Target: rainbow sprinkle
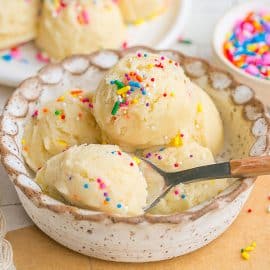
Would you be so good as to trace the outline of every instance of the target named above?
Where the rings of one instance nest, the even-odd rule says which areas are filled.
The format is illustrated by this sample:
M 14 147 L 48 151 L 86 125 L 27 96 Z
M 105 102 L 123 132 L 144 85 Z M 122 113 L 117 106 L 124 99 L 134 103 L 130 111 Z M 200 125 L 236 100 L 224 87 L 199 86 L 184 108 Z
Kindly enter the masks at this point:
M 152 77 L 147 77 L 147 75 L 144 71 L 140 73 L 137 69 L 136 71 L 131 71 L 124 74 L 123 78 L 112 80 L 111 79 L 109 83 L 116 86 L 116 91 L 117 99 L 113 105 L 111 113 L 113 117 L 117 114 L 120 109 L 124 108 L 123 112 L 127 114 L 126 108 L 131 105 L 137 104 L 140 100 L 140 96 L 137 94 L 140 94 L 147 97 L 151 95 L 151 93 L 148 93 L 148 87 L 155 87 L 156 78 Z M 154 59 L 152 63 L 146 65 L 145 67 L 146 69 L 159 68 L 164 68 L 166 63 L 170 63 L 169 64 L 173 63 L 178 67 L 178 63 L 166 58 L 165 56 L 161 56 Z M 174 97 L 174 91 L 168 92 L 170 93 L 165 92 L 160 96 L 164 97 Z M 138 52 L 136 57 L 140 58 L 145 57 L 143 58 L 149 57 L 147 53 Z M 151 105 L 150 100 L 144 103 L 146 107 L 150 107 Z M 128 119 L 128 116 L 125 117 Z
M 228 34 L 223 46 L 224 54 L 229 61 L 235 66 L 241 69 L 247 73 L 253 76 L 263 79 L 270 80 L 270 12 L 260 11 L 262 12 L 251 12 L 244 17 L 244 18 L 237 21 L 234 26 L 232 32 Z

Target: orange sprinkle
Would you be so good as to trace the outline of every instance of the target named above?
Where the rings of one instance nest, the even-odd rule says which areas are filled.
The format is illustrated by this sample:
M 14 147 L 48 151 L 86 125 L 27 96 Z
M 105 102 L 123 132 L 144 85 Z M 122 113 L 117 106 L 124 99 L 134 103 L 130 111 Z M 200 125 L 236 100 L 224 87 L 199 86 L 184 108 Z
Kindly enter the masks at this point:
M 83 93 L 83 91 L 81 90 L 73 90 L 69 93 L 71 93 L 71 95 L 78 95 Z
M 24 146 L 23 149 L 26 153 L 28 150 L 29 150 L 27 146 Z
M 83 112 L 79 112 L 78 115 L 79 118 L 81 118 L 83 114 L 81 113 Z
M 48 111 L 48 109 L 47 108 L 43 108 L 42 112 L 43 111 L 45 113 L 49 112 Z
M 139 75 L 137 75 L 136 78 L 138 82 L 142 82 L 143 80 L 143 78 Z

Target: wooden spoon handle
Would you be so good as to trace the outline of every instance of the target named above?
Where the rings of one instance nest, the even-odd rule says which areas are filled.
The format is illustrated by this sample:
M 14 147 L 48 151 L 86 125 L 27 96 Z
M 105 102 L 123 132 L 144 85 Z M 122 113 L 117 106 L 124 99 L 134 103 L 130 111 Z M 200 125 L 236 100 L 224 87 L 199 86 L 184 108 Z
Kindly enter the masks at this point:
M 235 177 L 250 177 L 270 174 L 270 156 L 263 156 L 261 157 L 250 157 L 248 158 L 231 160 L 230 163 L 231 171 L 231 175 Z

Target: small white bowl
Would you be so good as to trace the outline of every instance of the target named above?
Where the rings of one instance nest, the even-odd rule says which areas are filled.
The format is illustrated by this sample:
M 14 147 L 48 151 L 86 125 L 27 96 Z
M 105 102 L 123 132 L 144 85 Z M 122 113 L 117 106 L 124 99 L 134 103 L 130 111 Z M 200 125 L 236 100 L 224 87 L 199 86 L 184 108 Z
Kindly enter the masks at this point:
M 218 22 L 215 28 L 213 38 L 213 49 L 216 62 L 228 71 L 232 73 L 235 78 L 240 82 L 244 83 L 252 87 L 256 92 L 256 96 L 262 99 L 266 105 L 270 103 L 270 94 L 268 93 L 270 88 L 270 81 L 263 79 L 258 78 L 254 76 L 248 74 L 241 69 L 233 65 L 225 56 L 223 52 L 223 44 L 225 40 L 226 34 L 231 31 L 234 25 L 237 20 L 243 18 L 250 12 L 259 11 L 268 8 L 270 12 L 270 0 L 256 0 L 252 1 L 248 1 L 233 8 L 222 17 Z

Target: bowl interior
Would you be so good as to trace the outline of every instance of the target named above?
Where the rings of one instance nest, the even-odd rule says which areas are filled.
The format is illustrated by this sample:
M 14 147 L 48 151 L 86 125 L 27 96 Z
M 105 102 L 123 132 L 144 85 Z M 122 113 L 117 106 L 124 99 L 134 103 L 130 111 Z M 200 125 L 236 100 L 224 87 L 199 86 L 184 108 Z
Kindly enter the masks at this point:
M 66 59 L 62 63 L 49 65 L 42 69 L 37 76 L 29 79 L 22 83 L 14 93 L 5 107 L 1 123 L 1 136 L 0 140 L 2 161 L 10 177 L 25 194 L 35 202 L 39 202 L 51 209 L 53 205 L 62 208 L 63 204 L 43 194 L 38 186 L 33 180 L 33 174 L 24 162 L 22 154 L 21 143 L 26 121 L 31 117 L 35 109 L 44 103 L 57 97 L 68 90 L 79 89 L 94 92 L 105 71 L 112 66 L 125 54 L 136 51 L 144 51 L 153 52 L 170 57 L 181 64 L 189 78 L 197 84 L 211 96 L 221 114 L 224 126 L 225 136 L 225 144 L 222 153 L 217 157 L 218 161 L 247 156 L 259 156 L 269 152 L 268 137 L 269 123 L 263 107 L 262 103 L 254 98 L 253 90 L 246 86 L 236 83 L 228 73 L 210 67 L 204 60 L 184 56 L 178 52 L 172 51 L 157 51 L 142 47 L 135 47 L 122 52 L 106 50 L 95 53 L 88 56 L 77 56 Z M 98 214 L 97 212 L 75 208 L 78 213 L 88 215 Z M 205 207 L 205 203 L 195 209 Z M 229 192 L 224 191 L 220 196 Z
M 233 8 L 222 17 L 217 24 L 214 32 L 213 41 L 213 48 L 216 54 L 219 59 L 223 63 L 233 72 L 240 74 L 245 77 L 258 83 L 270 86 L 270 82 L 266 80 L 258 78 L 254 76 L 248 74 L 239 68 L 233 65 L 225 56 L 223 52 L 223 46 L 226 36 L 226 34 L 231 32 L 237 20 L 242 19 L 250 12 L 254 12 L 263 10 L 267 9 L 270 11 L 270 0 L 263 0 L 261 1 L 248 1 Z

